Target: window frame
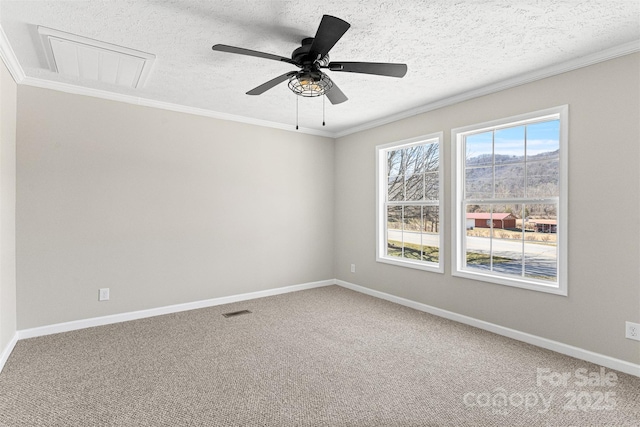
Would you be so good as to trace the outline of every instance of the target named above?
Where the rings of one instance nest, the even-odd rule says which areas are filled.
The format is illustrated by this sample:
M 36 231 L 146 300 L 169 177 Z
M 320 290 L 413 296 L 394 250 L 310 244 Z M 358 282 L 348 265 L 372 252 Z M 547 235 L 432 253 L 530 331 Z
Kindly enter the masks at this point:
M 413 138 L 383 144 L 376 146 L 376 261 L 383 263 L 404 267 L 439 273 L 444 273 L 444 258 L 445 254 L 444 239 L 444 233 L 446 216 L 444 200 L 444 186 L 443 137 L 444 133 L 441 131 Z M 412 204 L 423 206 L 437 206 L 439 218 L 438 240 L 439 250 L 438 263 L 419 261 L 387 255 L 387 206 L 388 187 L 387 164 L 387 152 L 427 144 L 438 144 L 438 199 L 436 204 L 434 200 L 423 201 L 425 203 L 408 202 Z
M 452 264 L 452 275 L 465 278 L 564 296 L 568 296 L 568 252 L 567 248 L 568 226 L 568 156 L 569 146 L 568 131 L 569 127 L 568 104 L 556 107 L 457 128 L 451 130 L 451 140 L 453 151 L 451 159 L 452 207 L 452 245 L 451 250 Z M 467 135 L 540 122 L 559 119 L 559 194 L 557 198 L 512 198 L 512 200 L 519 199 L 516 203 L 525 204 L 534 202 L 543 203 L 552 199 L 557 201 L 557 275 L 557 281 L 552 284 L 538 280 L 465 268 L 466 250 L 466 210 L 464 206 L 465 163 L 466 157 L 464 142 Z M 492 197 L 481 201 L 487 204 L 509 200 Z

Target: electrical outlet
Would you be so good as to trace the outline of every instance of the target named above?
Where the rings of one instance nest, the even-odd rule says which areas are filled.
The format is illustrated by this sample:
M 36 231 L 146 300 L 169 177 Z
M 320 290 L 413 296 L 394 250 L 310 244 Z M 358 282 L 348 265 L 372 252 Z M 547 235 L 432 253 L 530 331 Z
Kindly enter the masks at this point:
M 635 323 L 626 321 L 628 322 L 625 322 L 626 328 L 625 337 L 629 339 L 636 340 L 640 341 L 640 324 Z
M 109 288 L 100 288 L 99 291 L 99 301 L 105 301 L 109 300 Z
M 355 264 L 351 264 L 351 265 L 350 269 L 351 273 L 355 273 L 356 272 L 356 268 Z

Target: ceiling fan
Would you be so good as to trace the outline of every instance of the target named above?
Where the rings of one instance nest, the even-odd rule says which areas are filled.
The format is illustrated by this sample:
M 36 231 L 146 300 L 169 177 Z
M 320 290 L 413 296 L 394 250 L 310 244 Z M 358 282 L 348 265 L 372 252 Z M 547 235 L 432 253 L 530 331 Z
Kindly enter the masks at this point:
M 350 24 L 334 16 L 324 15 L 316 33 L 315 37 L 303 39 L 300 47 L 294 50 L 290 58 L 242 48 L 220 44 L 212 46 L 213 50 L 274 60 L 288 63 L 297 66 L 300 70 L 285 73 L 247 92 L 248 95 L 259 95 L 289 79 L 289 88 L 298 95 L 308 97 L 326 95 L 332 104 L 340 104 L 348 99 L 345 95 L 322 69 L 327 69 L 331 71 L 359 73 L 403 78 L 407 71 L 407 64 L 363 62 L 330 62 L 328 53 L 349 28 Z

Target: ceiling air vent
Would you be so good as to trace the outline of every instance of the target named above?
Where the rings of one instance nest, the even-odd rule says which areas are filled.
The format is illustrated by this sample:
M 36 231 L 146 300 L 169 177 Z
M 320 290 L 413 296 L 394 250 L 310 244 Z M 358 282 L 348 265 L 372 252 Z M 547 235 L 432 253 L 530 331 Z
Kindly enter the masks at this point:
M 82 79 L 99 81 L 131 88 L 139 88 L 143 87 L 155 59 L 155 55 L 132 49 L 40 26 L 37 29 L 41 37 L 50 69 L 54 72 Z

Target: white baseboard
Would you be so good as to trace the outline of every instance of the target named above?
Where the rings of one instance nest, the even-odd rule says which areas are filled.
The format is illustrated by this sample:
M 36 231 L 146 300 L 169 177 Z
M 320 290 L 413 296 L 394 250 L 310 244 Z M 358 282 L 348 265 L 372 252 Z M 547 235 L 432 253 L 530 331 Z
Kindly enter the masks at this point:
M 55 324 L 17 331 L 18 339 L 24 339 L 98 326 L 145 318 L 190 310 L 226 304 L 271 296 L 292 292 L 333 285 L 336 282 L 333 279 L 283 287 L 241 294 L 198 301 L 124 313 Z
M 0 354 L 0 373 L 1 373 L 4 367 L 18 340 L 18 335 L 16 332 L 13 337 L 2 351 Z
M 332 279 L 230 296 L 119 314 L 62 323 L 29 329 L 17 331 L 12 340 L 0 355 L 0 373 L 18 340 L 91 327 L 110 324 L 167 314 L 237 302 L 276 295 L 332 285 L 336 285 L 428 313 L 472 326 L 527 343 L 632 375 L 640 377 L 640 365 L 625 361 L 601 354 L 505 327 L 389 294 L 344 281 Z
M 340 280 L 336 280 L 337 285 L 365 294 L 392 302 L 441 317 L 485 330 L 520 341 L 593 363 L 628 374 L 640 377 L 640 365 L 625 361 L 566 344 L 480 320 L 470 317 L 417 302 Z

